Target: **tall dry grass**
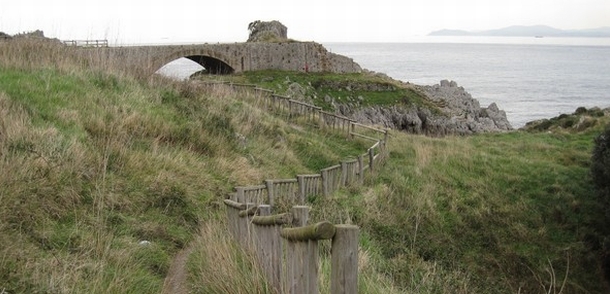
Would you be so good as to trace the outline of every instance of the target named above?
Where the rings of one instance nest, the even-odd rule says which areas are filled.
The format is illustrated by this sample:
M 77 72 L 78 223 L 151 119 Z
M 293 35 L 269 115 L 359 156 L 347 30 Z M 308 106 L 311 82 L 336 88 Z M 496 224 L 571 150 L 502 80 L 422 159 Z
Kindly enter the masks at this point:
M 189 263 L 190 275 L 189 280 L 192 281 L 190 293 L 236 293 L 240 294 L 259 293 L 276 293 L 266 282 L 262 272 L 253 255 L 246 252 L 237 244 L 227 232 L 226 226 L 222 223 L 205 223 L 200 230 L 200 234 L 195 241 L 195 249 Z

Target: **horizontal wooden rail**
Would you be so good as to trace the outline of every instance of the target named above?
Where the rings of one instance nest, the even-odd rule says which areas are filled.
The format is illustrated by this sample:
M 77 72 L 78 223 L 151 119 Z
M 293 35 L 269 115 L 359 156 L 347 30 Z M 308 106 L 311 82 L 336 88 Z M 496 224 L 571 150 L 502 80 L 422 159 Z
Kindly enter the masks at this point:
M 240 210 L 244 210 L 248 208 L 249 207 L 255 206 L 255 204 L 253 203 L 240 203 L 229 199 L 225 199 L 224 201 L 225 205 L 226 205 L 232 208 Z
M 267 89 L 263 88 L 255 87 L 254 90 L 261 91 L 261 92 L 274 93 L 274 91 L 272 90 Z
M 362 138 L 373 141 L 377 142 L 378 140 L 379 142 L 379 139 L 375 138 L 360 134 L 354 132 L 350 132 L 350 135 L 353 136 L 354 136 Z
M 284 225 L 291 224 L 293 221 L 293 217 L 292 213 L 285 213 L 281 214 L 265 216 L 254 216 L 252 219 L 252 223 L 258 225 L 265 226 L 280 225 Z
M 84 47 L 96 47 L 94 48 L 101 47 L 108 47 L 108 40 L 67 40 L 62 42 L 67 46 Z
M 254 84 L 237 83 L 230 82 L 229 84 L 233 86 L 238 86 L 242 87 L 255 88 L 258 86 Z
M 242 210 L 237 214 L 241 217 L 252 216 L 256 214 L 258 209 L 258 205 L 254 205 L 244 210 Z
M 374 131 L 384 134 L 386 131 L 377 128 L 362 124 L 355 122 L 351 123 L 356 126 L 368 129 Z
M 273 179 L 269 181 L 271 181 L 275 184 L 279 184 L 292 183 L 296 183 L 297 181 L 297 179 Z
M 295 241 L 301 241 L 318 240 L 331 239 L 334 235 L 336 230 L 334 225 L 327 221 L 323 221 L 313 225 L 301 227 L 293 228 L 288 228 L 282 229 L 280 235 L 284 238 L 288 240 Z

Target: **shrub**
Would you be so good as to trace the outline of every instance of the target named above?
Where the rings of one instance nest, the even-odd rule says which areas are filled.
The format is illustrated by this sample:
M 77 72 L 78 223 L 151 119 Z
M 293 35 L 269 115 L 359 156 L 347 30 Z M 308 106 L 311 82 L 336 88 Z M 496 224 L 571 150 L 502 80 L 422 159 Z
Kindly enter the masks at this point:
M 575 112 L 574 114 L 579 115 L 585 114 L 587 113 L 587 109 L 584 107 L 578 107 Z
M 598 136 L 595 140 L 595 146 L 593 151 L 591 171 L 594 182 L 599 192 L 600 197 L 604 202 L 604 204 L 610 204 L 610 123 L 603 133 Z
M 596 138 L 592 157 L 591 172 L 594 183 L 597 189 L 599 205 L 603 209 L 604 213 L 603 219 L 597 221 L 597 226 L 602 236 L 598 242 L 602 244 L 593 244 L 601 247 L 602 263 L 602 268 L 604 269 L 606 281 L 610 281 L 610 230 L 607 229 L 607 224 L 610 219 L 610 124 L 606 126 L 605 131 Z

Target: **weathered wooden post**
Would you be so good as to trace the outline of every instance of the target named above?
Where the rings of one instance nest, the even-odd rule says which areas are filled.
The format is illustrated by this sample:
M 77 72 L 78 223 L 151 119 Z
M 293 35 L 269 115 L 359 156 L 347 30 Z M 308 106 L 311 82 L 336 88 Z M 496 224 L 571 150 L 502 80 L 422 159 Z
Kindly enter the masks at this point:
M 373 173 L 374 161 L 374 148 L 370 148 L 368 149 L 369 161 L 369 168 Z
M 348 178 L 348 165 L 346 161 L 342 161 L 341 164 L 341 173 L 340 186 L 344 186 L 343 187 L 347 186 Z
M 287 268 L 284 293 L 292 293 L 296 294 L 305 293 L 319 293 L 318 280 L 318 240 L 329 239 L 335 234 L 335 226 L 328 222 L 322 222 L 312 225 L 303 227 L 287 228 L 282 230 L 281 235 L 286 241 L 287 247 L 286 270 Z M 295 225 L 302 224 L 305 219 L 305 213 L 309 208 L 295 206 L 292 213 L 295 214 L 296 221 Z
M 267 203 L 273 208 L 274 206 L 274 191 L 273 180 L 265 180 L 265 184 L 267 189 L 268 195 Z
M 238 221 L 238 214 L 239 210 L 238 209 L 239 203 L 238 203 L 233 200 L 229 199 L 225 199 L 224 202 L 226 204 L 227 214 L 227 220 L 229 229 L 231 234 L 235 240 L 239 240 Z
M 305 290 L 306 270 L 304 260 L 305 250 L 307 249 L 307 245 L 288 241 L 286 244 L 286 265 L 285 288 L 283 293 L 311 293 L 306 291 L 302 292 L 294 292 L 298 289 Z M 293 222 L 293 227 L 303 227 L 307 224 L 310 208 L 306 206 L 295 206 L 292 208 Z
M 268 264 L 266 261 L 267 257 L 265 244 L 269 241 L 270 237 L 268 233 L 269 231 L 264 227 L 252 222 L 254 230 L 254 236 L 255 250 L 259 263 L 263 268 L 263 272 L 267 273 L 271 271 L 267 268 Z M 258 206 L 258 216 L 269 216 L 271 213 L 271 206 L 267 204 L 262 204 Z
M 352 225 L 335 225 L 336 231 L 332 240 L 331 255 L 331 287 L 330 293 L 337 294 L 350 294 L 358 292 L 358 241 L 359 227 Z
M 305 175 L 297 175 L 298 189 L 299 189 L 298 202 L 299 205 L 304 205 L 305 203 L 306 191 L 306 187 L 307 181 L 306 183 Z
M 253 230 L 253 226 L 251 222 L 251 218 L 257 213 L 258 209 L 258 205 L 254 203 L 245 203 L 245 208 L 238 213 L 240 218 L 240 222 L 244 228 L 244 234 L 246 235 L 242 236 L 244 242 L 245 248 L 249 250 L 254 249 L 255 241 L 255 236 Z
M 321 177 L 322 193 L 324 197 L 328 197 L 330 193 L 329 192 L 329 183 L 328 170 L 324 169 L 322 170 L 321 171 Z
M 292 213 L 283 213 L 285 214 L 263 216 L 265 215 L 254 216 L 252 222 L 262 233 L 260 248 L 262 254 L 261 263 L 267 279 L 272 286 L 277 292 L 281 292 L 282 286 L 282 251 L 283 253 L 282 242 L 280 234 L 281 226 L 285 224 L 291 224 L 293 219 Z M 266 205 L 261 205 L 262 209 L 266 209 Z M 262 214 L 264 210 L 261 211 Z
M 240 245 L 244 246 L 246 244 L 247 228 L 247 220 L 243 220 L 245 219 L 239 217 L 239 211 L 237 211 L 236 223 L 237 225 L 237 239 L 240 244 Z M 235 201 L 239 203 L 246 203 L 244 188 L 245 187 L 235 187 L 236 191 L 235 196 Z
M 385 130 L 384 133 L 384 137 L 383 142 L 384 140 L 384 145 L 387 144 L 388 140 L 388 130 Z
M 357 159 L 358 163 L 358 175 L 359 183 L 362 184 L 364 180 L 364 166 L 363 157 L 362 155 L 358 155 Z

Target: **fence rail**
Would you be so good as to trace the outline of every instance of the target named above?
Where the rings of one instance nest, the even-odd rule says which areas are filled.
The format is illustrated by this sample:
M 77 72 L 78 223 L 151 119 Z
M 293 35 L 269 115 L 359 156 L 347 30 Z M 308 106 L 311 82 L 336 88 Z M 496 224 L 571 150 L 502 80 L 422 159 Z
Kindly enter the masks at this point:
M 88 47 L 95 48 L 104 47 L 108 47 L 108 40 L 66 40 L 62 42 L 66 45 L 78 47 Z
M 278 293 L 319 293 L 318 279 L 319 257 L 318 243 L 331 238 L 331 293 L 357 293 L 358 257 L 358 227 L 351 225 L 333 225 L 327 222 L 323 222 L 307 226 L 309 208 L 304 205 L 308 197 L 328 197 L 342 187 L 363 182 L 365 171 L 373 172 L 387 155 L 386 144 L 388 137 L 388 131 L 357 123 L 346 117 L 324 111 L 319 107 L 276 94 L 272 91 L 248 84 L 228 83 L 229 86 L 240 91 L 252 91 L 256 94 L 258 105 L 278 115 L 287 119 L 337 131 L 344 133 L 348 139 L 361 138 L 375 142 L 365 153 L 336 165 L 321 169 L 319 174 L 296 175 L 294 179 L 269 179 L 258 185 L 236 187 L 226 200 L 228 224 L 230 232 L 241 245 L 256 256 L 269 283 Z M 291 213 L 271 214 L 273 210 L 293 208 Z M 291 224 L 292 228 L 282 228 Z M 220 85 L 228 85 L 225 83 L 214 83 Z

